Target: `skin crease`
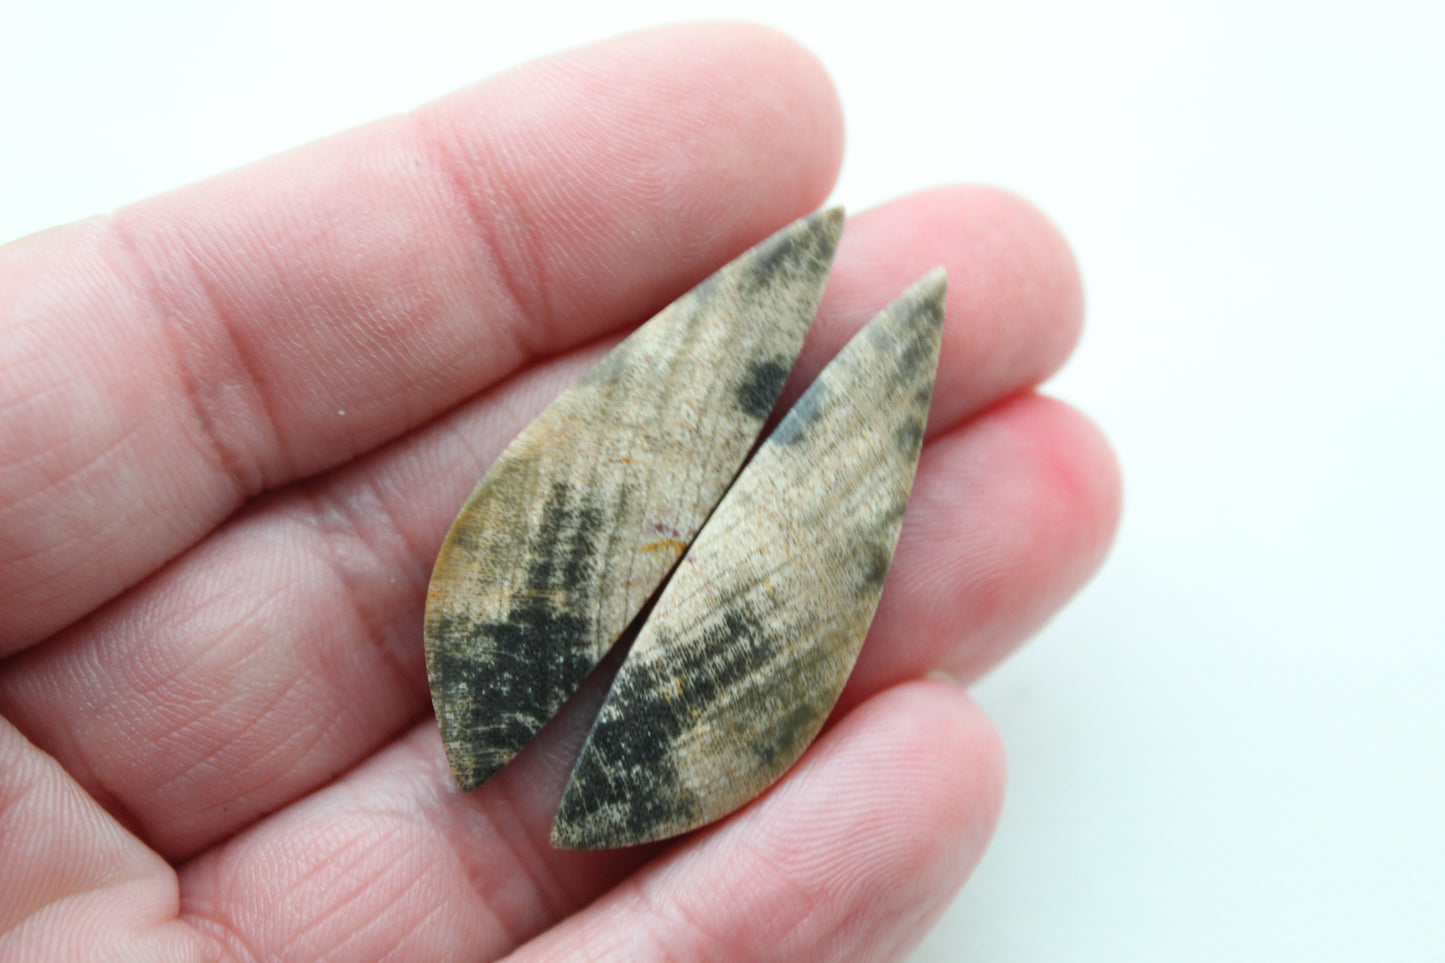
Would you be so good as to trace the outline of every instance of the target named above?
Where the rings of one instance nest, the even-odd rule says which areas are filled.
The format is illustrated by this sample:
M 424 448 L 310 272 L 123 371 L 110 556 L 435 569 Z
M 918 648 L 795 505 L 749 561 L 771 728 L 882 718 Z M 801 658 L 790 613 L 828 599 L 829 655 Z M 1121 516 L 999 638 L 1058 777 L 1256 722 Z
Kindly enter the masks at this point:
M 1002 751 L 987 721 L 959 687 L 923 677 L 941 667 L 971 681 L 1037 629 L 1102 561 L 1118 518 L 1120 481 L 1108 445 L 1081 415 L 1032 391 L 1073 348 L 1083 310 L 1077 269 L 1058 231 L 1023 201 L 987 188 L 944 186 L 850 217 L 818 320 L 782 399 L 787 405 L 853 331 L 931 266 L 948 268 L 949 296 L 939 375 L 919 475 L 877 617 L 830 727 L 781 782 L 731 818 L 669 844 L 598 853 L 554 852 L 545 842 L 568 769 L 606 685 L 596 676 L 510 765 L 473 795 L 455 790 L 431 719 L 421 655 L 421 607 L 429 565 L 458 505 L 508 440 L 621 335 L 753 242 L 825 201 L 841 160 L 841 112 L 823 68 L 793 41 L 757 26 L 705 24 L 648 30 L 532 63 L 420 109 L 132 207 L 0 247 L 0 648 L 0 959 L 288 960 L 459 959 L 885 959 L 907 954 L 983 853 L 1002 799 Z

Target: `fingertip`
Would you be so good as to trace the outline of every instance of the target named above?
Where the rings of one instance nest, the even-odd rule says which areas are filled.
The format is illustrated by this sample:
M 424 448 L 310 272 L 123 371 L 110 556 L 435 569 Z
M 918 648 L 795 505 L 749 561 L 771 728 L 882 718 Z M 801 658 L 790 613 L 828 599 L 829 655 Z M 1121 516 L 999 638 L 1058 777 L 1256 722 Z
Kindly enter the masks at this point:
M 1021 456 L 1026 459 L 1039 502 L 1060 522 L 1054 531 L 1069 537 L 1072 543 L 1062 554 L 1072 559 L 1070 593 L 1100 567 L 1114 540 L 1122 510 L 1122 474 L 1117 456 L 1105 435 L 1091 419 L 1067 402 L 1037 394 L 1024 394 L 1008 401 L 997 409 L 1001 428 L 1013 432 Z
M 752 174 L 748 155 L 766 158 L 768 176 L 775 181 L 796 164 L 793 188 L 809 191 L 807 210 L 824 202 L 841 167 L 844 135 L 842 106 L 834 82 L 821 60 L 797 39 L 772 27 L 742 20 L 687 22 L 647 28 L 609 38 L 542 60 L 531 62 L 489 80 L 486 84 L 508 87 L 513 99 L 524 103 L 535 99 L 538 82 L 567 87 L 601 73 L 609 82 L 610 104 L 587 99 L 590 110 L 622 111 L 653 123 L 657 110 L 667 110 L 699 140 L 721 135 L 731 141 L 741 166 Z M 696 144 L 686 145 L 678 159 L 698 153 Z
M 826 201 L 842 164 L 842 111 L 832 81 L 816 56 L 787 35 L 755 23 L 681 23 L 624 34 L 525 64 L 420 109 L 415 118 L 426 155 L 441 159 L 453 187 L 491 238 L 500 269 L 525 296 L 532 321 L 596 316 L 596 305 L 621 289 L 631 294 L 615 317 L 630 323 L 653 313 L 732 256 Z M 560 338 L 550 323 L 522 334 L 529 343 L 556 346 Z
M 940 667 L 968 683 L 979 677 L 1045 623 L 1102 564 L 1116 534 L 1121 504 L 1119 466 L 1108 443 L 1095 425 L 1073 408 L 1049 398 L 1026 392 L 999 403 L 957 427 L 942 433 L 925 446 L 895 558 L 870 635 L 842 699 L 845 706 L 880 688 Z
M 924 897 L 917 901 L 913 926 L 901 928 L 891 948 L 901 957 L 925 935 L 978 866 L 998 826 L 1005 795 L 1007 777 L 1004 747 L 995 726 L 978 704 L 953 679 L 934 676 L 895 687 L 891 692 L 915 702 L 923 717 L 919 722 L 937 735 L 939 771 L 935 775 L 934 792 L 918 794 L 913 811 L 900 814 L 903 820 L 920 828 L 913 869 L 916 879 L 911 881 Z
M 817 759 L 806 759 L 812 779 L 800 783 L 798 796 L 806 795 L 810 804 L 789 806 L 787 815 L 801 824 L 788 835 L 815 852 L 831 851 L 837 901 L 847 907 L 858 937 L 867 933 L 876 947 L 912 945 L 977 867 L 998 825 L 1006 781 L 1003 748 L 994 726 L 977 704 L 957 685 L 934 679 L 915 679 L 879 692 L 849 713 L 819 746 Z M 776 845 L 786 845 L 773 829 Z
M 817 208 L 828 199 L 841 169 L 844 149 L 844 122 L 841 102 L 831 76 L 819 57 L 794 37 L 772 27 L 745 21 L 717 21 L 682 24 L 660 29 L 656 39 L 647 30 L 638 35 L 650 44 L 661 40 L 663 31 L 690 63 L 706 62 L 702 72 L 715 80 L 708 88 L 710 98 L 702 102 L 705 116 L 714 129 L 733 134 L 737 148 L 770 160 L 767 181 L 788 191 L 772 199 L 778 210 L 789 212 L 778 224 L 802 211 Z M 719 206 L 715 214 L 726 223 L 732 200 L 725 191 L 698 195 L 699 203 Z
M 808 140 L 821 147 L 831 160 L 834 174 L 841 163 L 845 130 L 842 107 L 836 86 L 826 66 L 814 52 L 793 36 L 773 27 L 749 21 L 725 20 L 680 24 L 656 30 L 676 32 L 679 42 L 713 48 L 719 61 L 735 65 L 768 81 L 776 98 L 777 106 L 787 112 L 779 117 L 781 129 L 804 133 Z
M 922 191 L 903 199 L 902 204 L 917 208 L 921 231 L 937 236 L 937 243 L 946 249 L 988 250 L 990 257 L 958 257 L 950 263 L 949 325 L 943 350 L 961 356 L 952 369 L 977 374 L 980 361 L 1014 373 L 1014 379 L 1021 384 L 1037 384 L 1053 374 L 1075 350 L 1082 328 L 1084 299 L 1080 268 L 1069 244 L 1055 223 L 1031 202 L 1003 189 L 976 185 L 950 185 Z M 999 318 L 1003 323 L 981 324 L 979 318 Z
M 860 711 L 877 702 L 876 711 L 893 711 L 893 700 L 906 701 L 910 720 L 895 750 L 914 755 L 921 771 L 916 784 L 935 786 L 935 791 L 913 795 L 909 800 L 919 807 L 910 820 L 922 826 L 931 826 L 954 838 L 960 849 L 958 857 L 945 862 L 959 869 L 959 884 L 981 857 L 995 829 L 1003 804 L 1007 780 L 1004 748 L 997 730 L 985 712 L 957 683 L 934 677 L 908 682 L 887 690 L 860 707 Z
M 797 769 L 760 804 L 774 812 L 768 821 L 769 834 L 779 846 L 794 838 L 822 848 L 821 836 L 829 826 L 838 837 L 827 844 L 842 854 L 860 826 L 873 825 L 877 850 L 853 846 L 853 859 L 867 866 L 875 879 L 895 871 L 930 879 L 924 890 L 947 889 L 960 883 L 985 850 L 1001 810 L 1006 780 L 1003 747 L 989 718 L 957 684 L 926 678 L 902 682 L 875 694 L 851 710 L 807 753 Z M 828 799 L 829 820 L 819 821 L 817 806 Z M 780 827 L 779 821 L 797 820 L 795 828 Z M 887 813 L 886 826 L 878 816 Z
M 963 209 L 978 222 L 974 229 L 980 233 L 995 233 L 1006 256 L 977 268 L 1001 279 L 996 287 L 1034 288 L 1018 294 L 1019 305 L 1036 311 L 1045 307 L 1053 316 L 1060 342 L 1070 348 L 1082 328 L 1084 297 L 1081 270 L 1071 245 L 1057 223 L 1033 202 L 1009 190 L 989 185 L 946 185 L 917 192 L 910 199 L 934 208 L 946 227 L 946 217 Z
M 948 276 L 946 319 L 929 430 L 935 435 L 996 400 L 1043 382 L 1063 364 L 1078 342 L 1083 316 L 1083 293 L 1078 264 L 1060 230 L 1034 206 L 1007 191 L 975 185 L 947 185 L 917 192 L 852 216 L 839 248 L 837 264 L 822 306 L 820 320 L 799 364 L 799 379 L 808 377 L 871 317 L 893 299 L 903 287 L 935 266 L 943 266 Z

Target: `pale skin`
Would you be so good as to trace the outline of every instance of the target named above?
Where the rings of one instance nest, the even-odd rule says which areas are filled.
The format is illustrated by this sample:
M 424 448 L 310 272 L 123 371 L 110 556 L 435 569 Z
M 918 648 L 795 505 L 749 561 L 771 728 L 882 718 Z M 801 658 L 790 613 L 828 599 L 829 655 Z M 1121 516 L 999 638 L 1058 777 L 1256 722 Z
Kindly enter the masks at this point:
M 999 739 L 964 689 L 1040 626 L 1098 567 L 1117 523 L 1120 481 L 1106 442 L 1082 415 L 1034 391 L 1075 345 L 1083 307 L 1077 268 L 1057 229 L 1022 200 L 984 187 L 944 186 L 851 214 L 820 316 L 783 403 L 874 313 L 933 265 L 949 270 L 948 317 L 926 447 L 878 617 L 830 727 L 782 782 L 726 821 L 671 843 L 597 854 L 549 849 L 550 817 L 601 691 L 594 682 L 510 766 L 473 794 L 458 792 L 446 768 L 428 697 L 420 637 L 425 581 L 454 511 L 510 437 L 621 335 L 745 247 L 827 200 L 842 154 L 841 110 L 823 68 L 794 42 L 758 27 L 704 24 L 648 31 L 549 57 L 417 110 L 104 216 L 0 247 L 0 879 L 0 959 L 115 960 L 874 960 L 907 955 L 973 869 L 995 825 L 1005 780 Z

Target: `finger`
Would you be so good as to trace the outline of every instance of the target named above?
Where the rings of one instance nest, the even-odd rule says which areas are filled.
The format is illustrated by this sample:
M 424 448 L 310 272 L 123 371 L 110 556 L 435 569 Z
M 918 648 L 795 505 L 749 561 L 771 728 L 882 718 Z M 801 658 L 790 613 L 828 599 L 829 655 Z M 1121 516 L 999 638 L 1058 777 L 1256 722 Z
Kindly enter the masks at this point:
M 1065 362 L 1077 342 L 1082 323 L 1083 295 L 1077 265 L 1066 241 L 1053 224 L 1029 203 L 1007 192 L 979 186 L 954 185 L 917 192 L 850 218 L 820 313 L 777 409 L 781 415 L 839 349 L 907 285 L 935 266 L 944 265 L 948 273 L 947 317 L 928 427 L 930 437 L 1010 393 L 1042 383 Z
M 418 603 L 395 625 L 381 629 L 381 648 L 356 641 L 365 631 L 339 608 L 270 617 L 229 633 L 203 652 L 170 643 L 166 628 L 147 619 L 84 657 L 6 680 L 1 705 L 49 737 L 64 735 L 57 749 L 85 784 L 176 858 L 189 854 L 321 783 L 369 751 L 427 705 L 424 672 L 413 651 Z M 1118 509 L 1112 462 L 1089 423 L 1053 401 L 1022 397 L 975 419 L 967 427 L 929 442 L 875 627 L 842 700 L 846 708 L 887 685 L 943 665 L 971 678 L 1023 639 L 1054 610 L 1103 555 Z M 380 570 L 363 580 L 362 596 L 377 597 L 391 590 Z M 272 565 L 275 592 L 296 584 L 297 572 Z M 196 591 L 200 620 L 218 608 L 206 592 Z M 304 640 L 318 649 L 297 663 L 286 659 Z M 215 576 L 221 586 L 236 576 L 223 566 Z M 113 671 L 124 651 L 139 656 Z M 51 728 L 43 728 L 40 712 L 53 712 Z
M 279 495 L 238 518 L 182 561 L 95 619 L 0 673 L 0 708 L 65 764 L 86 787 L 170 858 L 183 858 L 334 777 L 397 733 L 428 706 L 419 635 L 422 599 L 431 560 L 456 507 L 505 442 L 563 385 L 579 373 L 594 353 L 539 368 L 426 431 L 323 484 Z M 1027 475 L 1042 464 L 1037 458 L 966 476 L 972 487 L 957 484 L 951 461 L 935 483 L 930 443 L 922 464 L 918 492 L 977 511 L 990 541 L 967 538 L 968 516 L 905 522 L 925 540 L 899 549 L 900 570 L 911 553 L 976 553 L 999 560 L 1025 550 L 1040 568 L 1019 563 L 1010 570 L 1020 605 L 1054 603 L 1055 564 L 1072 577 L 1072 555 L 1028 548 L 1062 539 L 1079 551 L 1095 551 L 1072 527 L 1095 520 L 1040 512 L 1041 530 L 1027 510 L 1011 513 L 1018 530 L 987 525 L 988 511 L 1023 490 L 1053 500 L 1051 481 Z M 993 231 L 987 244 L 973 243 L 976 231 L 941 232 L 873 288 L 855 285 L 858 298 L 882 305 L 931 264 L 1020 259 L 1006 238 L 1032 250 L 1046 224 L 1021 205 L 1013 211 L 1031 225 Z M 896 237 L 907 236 L 885 210 L 857 219 L 845 235 L 836 272 L 841 279 L 872 264 L 878 252 L 866 233 L 881 225 Z M 1004 286 L 997 290 L 998 316 L 980 284 L 949 315 L 979 329 L 1013 324 L 1019 300 Z M 997 377 L 987 388 L 972 385 L 979 403 L 1021 391 L 1047 364 L 1016 351 L 1016 365 L 979 364 Z M 927 205 L 906 198 L 904 213 L 949 205 L 963 225 L 975 214 L 972 192 L 953 190 Z M 891 609 L 898 631 L 891 636 L 942 646 L 936 625 L 909 627 L 910 609 Z M 836 300 L 817 323 L 827 337 L 868 309 Z M 937 586 L 943 597 L 914 603 L 921 612 L 971 604 L 953 585 L 922 578 L 920 586 Z M 1065 297 L 1051 314 L 1042 304 L 1032 314 L 1036 327 L 1071 326 L 1073 298 Z M 938 433 L 967 412 L 940 394 L 930 425 Z M 943 394 L 964 380 L 950 367 L 971 361 L 955 350 L 942 359 Z M 1043 347 L 1059 339 L 1046 331 L 1017 330 L 1018 337 Z M 1030 626 L 1045 616 L 1037 608 L 999 614 Z M 963 651 L 972 644 L 966 623 L 948 641 Z M 991 192 L 983 192 L 982 214 L 1001 216 Z M 1070 460 L 1077 446 L 1059 444 L 1058 459 Z M 992 458 L 986 445 L 971 457 Z
M 257 502 L 157 576 L 75 628 L 11 660 L 0 669 L 0 713 L 43 746 L 104 806 L 166 857 L 178 862 L 336 776 L 394 738 L 430 704 L 420 634 L 429 567 L 452 514 L 509 437 L 601 353 L 593 348 L 514 379 L 408 441 L 398 452 L 385 450 L 313 486 L 291 488 Z
M 918 941 L 976 865 L 992 833 L 1002 798 L 1003 756 L 989 723 L 961 692 L 941 682 L 916 682 L 883 692 L 861 706 L 814 746 L 780 785 L 732 819 L 683 842 L 630 877 L 585 910 L 565 920 L 508 958 L 517 963 L 572 959 L 584 946 L 590 960 L 880 960 L 900 958 Z
M 655 847 L 588 853 L 550 850 L 544 842 L 567 769 L 602 693 L 595 685 L 580 707 L 572 703 L 514 763 L 474 794 L 455 791 L 433 728 L 419 729 L 351 775 L 192 863 L 182 875 L 186 911 L 217 926 L 216 936 L 244 945 L 253 956 L 280 961 L 321 958 L 343 944 L 353 958 L 495 958 L 586 905 L 662 849 Z M 668 926 L 667 910 L 704 909 L 708 876 L 719 888 L 713 894 L 740 900 L 735 918 L 719 920 L 718 929 L 779 941 L 799 959 L 814 959 L 829 941 L 860 946 L 901 945 L 913 939 L 974 864 L 992 828 L 1002 783 L 998 745 L 982 716 L 950 687 L 926 681 L 894 690 L 862 707 L 808 753 L 783 784 L 731 822 L 671 849 L 662 862 L 585 912 L 560 941 L 547 936 L 539 949 L 562 943 L 571 959 L 587 939 L 611 950 L 620 934 L 598 937 L 609 925 L 629 926 L 681 954 L 696 949 L 684 927 Z M 822 918 L 802 920 L 791 938 L 783 934 L 812 906 Z M 647 919 L 640 899 L 653 899 L 660 915 Z
M 33 643 L 134 582 L 201 536 L 252 493 L 344 461 L 426 420 L 538 356 L 579 344 L 649 313 L 753 241 L 821 203 L 840 162 L 841 128 L 835 94 L 818 64 L 796 44 L 762 28 L 711 23 L 643 32 L 547 58 L 423 108 L 98 219 L 47 232 L 0 250 L 0 595 L 0 654 Z
M 926 449 L 872 630 L 840 702 L 844 708 L 889 685 L 941 668 L 966 683 L 976 680 L 1040 628 L 1099 569 L 1112 543 L 1120 515 L 1121 483 L 1118 465 L 1106 439 L 1089 420 L 1061 402 L 1027 393 L 1007 400 L 933 439 Z M 871 637 L 896 636 L 907 625 L 906 645 L 879 644 Z
M 176 876 L 169 866 L 106 815 L 53 761 L 25 740 L 13 727 L 0 720 L 0 867 L 0 959 L 42 961 L 104 958 L 166 960 L 215 958 L 216 946 L 175 919 L 179 902 Z
M 276 961 L 328 959 L 343 945 L 349 959 L 493 959 L 591 899 L 651 856 L 657 847 L 586 853 L 551 850 L 546 842 L 552 816 L 574 757 L 599 706 L 617 659 L 611 659 L 513 761 L 475 793 L 461 793 L 452 778 L 434 723 L 420 725 L 346 776 L 190 862 L 182 871 L 183 912 L 210 922 L 210 933 L 222 943 L 245 948 L 238 956 Z

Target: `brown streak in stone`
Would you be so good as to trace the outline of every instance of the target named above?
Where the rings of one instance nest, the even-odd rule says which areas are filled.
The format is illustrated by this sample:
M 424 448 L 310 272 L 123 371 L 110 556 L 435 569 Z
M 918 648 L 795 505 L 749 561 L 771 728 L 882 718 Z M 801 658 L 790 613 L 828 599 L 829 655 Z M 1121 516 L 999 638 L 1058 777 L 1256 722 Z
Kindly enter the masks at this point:
M 667 551 L 675 554 L 679 554 L 687 548 L 688 543 L 679 539 L 666 539 L 649 543 L 642 546 L 641 550 L 645 552 L 658 552 Z

